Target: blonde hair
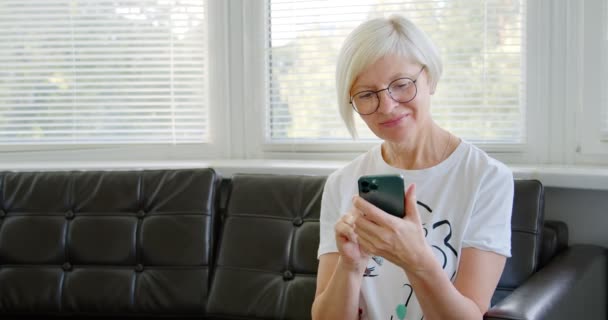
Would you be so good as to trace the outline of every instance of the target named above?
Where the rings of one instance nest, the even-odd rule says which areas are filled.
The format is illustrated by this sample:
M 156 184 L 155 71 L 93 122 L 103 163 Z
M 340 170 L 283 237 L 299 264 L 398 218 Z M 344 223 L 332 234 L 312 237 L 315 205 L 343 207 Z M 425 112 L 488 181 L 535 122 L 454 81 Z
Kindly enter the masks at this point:
M 410 61 L 425 66 L 431 90 L 433 93 L 442 72 L 442 63 L 437 48 L 426 34 L 408 19 L 398 15 L 393 15 L 388 18 L 377 18 L 366 21 L 353 30 L 345 40 L 338 57 L 336 71 L 336 85 L 340 115 L 352 137 L 357 139 L 357 134 L 354 119 L 354 113 L 350 101 L 350 90 L 359 73 L 382 57 L 391 54 L 402 56 Z

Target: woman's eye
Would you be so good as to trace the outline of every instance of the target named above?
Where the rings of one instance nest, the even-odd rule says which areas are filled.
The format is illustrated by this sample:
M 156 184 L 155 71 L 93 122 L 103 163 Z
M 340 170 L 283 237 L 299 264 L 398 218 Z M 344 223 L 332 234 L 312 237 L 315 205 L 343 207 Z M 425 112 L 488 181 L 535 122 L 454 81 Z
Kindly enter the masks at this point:
M 395 83 L 393 87 L 399 89 L 404 89 L 409 87 L 412 83 L 411 81 L 402 81 Z
M 371 92 L 365 92 L 367 93 L 362 93 L 358 95 L 358 98 L 364 100 L 371 99 L 373 97 L 373 93 Z

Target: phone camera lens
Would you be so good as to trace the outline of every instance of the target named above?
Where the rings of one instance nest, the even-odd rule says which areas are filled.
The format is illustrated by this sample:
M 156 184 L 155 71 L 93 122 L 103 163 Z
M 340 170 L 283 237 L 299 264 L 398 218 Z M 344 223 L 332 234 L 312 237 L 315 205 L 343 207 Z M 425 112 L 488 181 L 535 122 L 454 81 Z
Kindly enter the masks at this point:
M 369 185 L 370 184 L 366 181 L 362 181 L 361 184 L 362 187 L 368 187 Z
M 361 192 L 364 193 L 368 193 L 370 190 L 366 187 L 365 187 L 361 189 Z
M 377 190 L 378 188 L 379 187 L 375 184 L 372 184 L 368 187 L 372 190 Z

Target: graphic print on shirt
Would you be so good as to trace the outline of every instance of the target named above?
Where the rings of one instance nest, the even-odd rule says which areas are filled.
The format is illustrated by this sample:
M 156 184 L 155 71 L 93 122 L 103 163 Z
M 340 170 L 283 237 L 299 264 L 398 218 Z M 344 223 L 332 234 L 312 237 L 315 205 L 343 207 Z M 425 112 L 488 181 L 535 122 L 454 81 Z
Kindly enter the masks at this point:
M 437 260 L 444 270 L 454 270 L 449 279 L 454 280 L 456 268 L 455 265 L 458 255 L 457 251 L 450 243 L 452 236 L 452 226 L 449 220 L 442 220 L 434 222 L 424 223 L 422 225 L 427 241 L 431 246 Z M 413 293 L 413 287 L 408 283 L 404 283 L 402 287 L 403 291 L 403 303 L 397 305 L 391 313 L 393 313 L 390 318 L 392 320 L 402 320 L 406 319 L 408 306 Z M 373 278 L 381 275 L 381 268 L 384 261 L 384 257 L 373 256 L 364 273 L 364 277 Z M 419 201 L 417 202 L 419 209 L 420 215 L 423 221 L 427 220 L 434 211 L 427 205 Z M 427 219 L 423 219 L 426 215 Z
M 406 283 L 402 286 L 405 288 L 409 288 L 409 294 L 405 294 L 407 295 L 407 299 L 406 299 L 404 304 L 400 304 L 395 308 L 395 312 L 398 320 L 404 320 L 407 314 L 407 307 L 409 304 L 410 299 L 413 293 L 413 289 L 411 285 Z M 393 316 L 391 316 L 390 320 L 394 320 Z
M 368 266 L 365 271 L 363 276 L 366 277 L 376 277 L 378 274 L 374 271 L 376 271 L 376 267 L 374 266 Z M 384 261 L 384 258 L 379 256 L 372 256 L 371 259 L 375 262 L 377 266 L 381 267 Z

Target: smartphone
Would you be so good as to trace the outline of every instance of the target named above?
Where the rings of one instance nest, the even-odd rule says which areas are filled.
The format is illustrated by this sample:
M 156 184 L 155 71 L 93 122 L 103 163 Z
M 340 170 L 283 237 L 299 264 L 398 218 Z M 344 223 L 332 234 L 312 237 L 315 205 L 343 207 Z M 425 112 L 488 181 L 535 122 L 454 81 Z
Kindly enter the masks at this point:
M 392 174 L 390 175 L 367 175 L 361 176 L 358 180 L 358 185 L 359 195 L 366 200 L 382 210 L 401 219 L 404 215 L 404 180 L 402 175 L 396 174 Z

